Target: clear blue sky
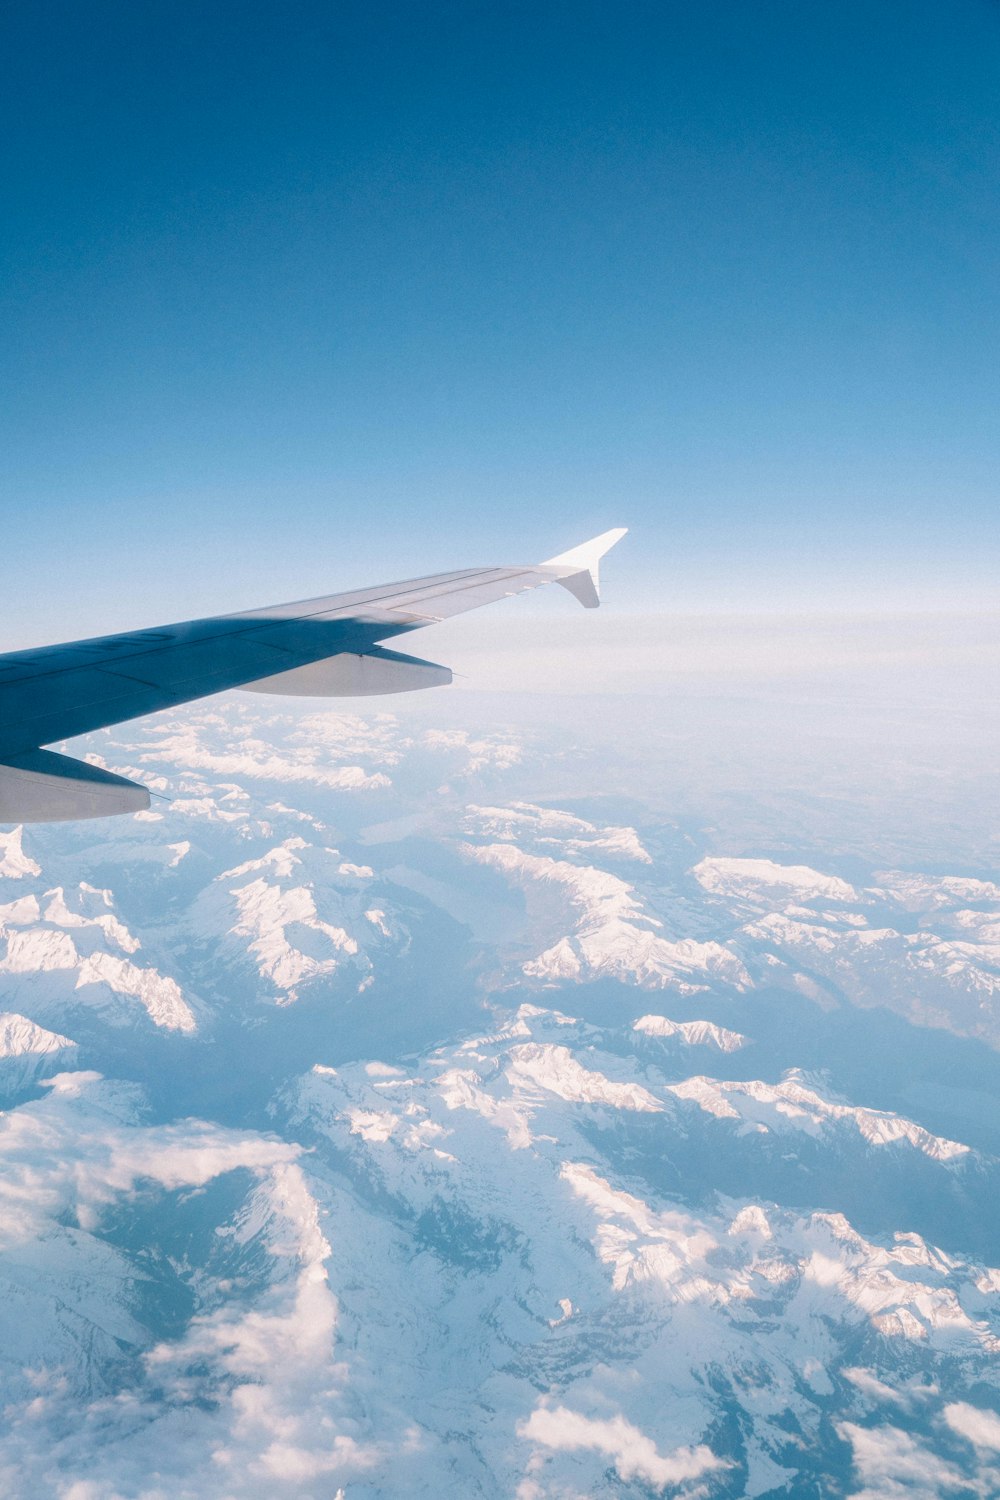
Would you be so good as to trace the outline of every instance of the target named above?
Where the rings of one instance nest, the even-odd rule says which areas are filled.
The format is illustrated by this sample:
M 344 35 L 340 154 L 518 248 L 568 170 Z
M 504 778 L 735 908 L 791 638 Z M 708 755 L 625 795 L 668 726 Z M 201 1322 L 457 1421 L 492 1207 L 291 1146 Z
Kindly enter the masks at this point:
M 616 523 L 634 528 L 613 561 L 617 601 L 691 607 L 984 606 L 995 592 L 1000 435 L 1000 7 L 978 0 L 804 4 L 801 0 L 526 3 L 47 3 L 7 7 L 0 37 L 0 107 L 4 156 L 0 442 L 5 646 L 252 604 L 466 563 L 535 560 Z

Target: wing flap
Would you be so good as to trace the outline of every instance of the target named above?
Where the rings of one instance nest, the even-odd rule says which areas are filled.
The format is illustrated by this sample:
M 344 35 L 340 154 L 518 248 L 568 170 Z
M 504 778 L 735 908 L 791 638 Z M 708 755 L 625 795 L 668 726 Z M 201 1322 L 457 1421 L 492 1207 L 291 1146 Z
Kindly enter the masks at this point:
M 245 691 L 267 694 L 332 697 L 392 694 L 451 684 L 452 670 L 433 663 L 401 654 L 375 648 L 367 653 L 341 653 L 326 659 L 245 684 Z

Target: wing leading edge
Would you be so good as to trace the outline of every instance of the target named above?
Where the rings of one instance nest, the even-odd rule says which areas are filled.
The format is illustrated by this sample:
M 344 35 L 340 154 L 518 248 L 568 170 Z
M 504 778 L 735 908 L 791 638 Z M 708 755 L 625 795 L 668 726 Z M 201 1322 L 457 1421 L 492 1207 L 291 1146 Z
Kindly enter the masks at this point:
M 599 560 L 626 532 L 618 528 L 536 566 L 465 570 L 267 608 L 0 656 L 0 822 L 61 820 L 130 812 L 150 804 L 146 788 L 40 747 L 71 737 L 232 688 L 279 694 L 348 696 L 407 691 L 451 682 L 449 669 L 381 647 L 381 642 L 485 604 L 553 582 L 561 584 L 590 609 L 599 605 Z

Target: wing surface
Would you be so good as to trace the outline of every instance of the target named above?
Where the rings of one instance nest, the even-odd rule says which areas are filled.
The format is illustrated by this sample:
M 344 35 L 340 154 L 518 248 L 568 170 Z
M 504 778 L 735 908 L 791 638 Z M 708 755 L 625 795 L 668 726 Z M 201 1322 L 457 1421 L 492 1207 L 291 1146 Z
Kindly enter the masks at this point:
M 450 680 L 447 669 L 379 649 L 378 643 L 485 604 L 553 582 L 564 584 L 589 608 L 597 604 L 597 561 L 625 532 L 618 529 L 540 565 L 463 570 L 267 608 L 0 655 L 0 782 L 11 763 L 24 757 L 54 742 L 235 687 L 259 685 L 259 691 L 339 693 L 397 691 Z M 344 657 L 337 670 L 306 673 L 300 669 Z M 8 820 L 10 799 L 0 789 L 0 819 Z

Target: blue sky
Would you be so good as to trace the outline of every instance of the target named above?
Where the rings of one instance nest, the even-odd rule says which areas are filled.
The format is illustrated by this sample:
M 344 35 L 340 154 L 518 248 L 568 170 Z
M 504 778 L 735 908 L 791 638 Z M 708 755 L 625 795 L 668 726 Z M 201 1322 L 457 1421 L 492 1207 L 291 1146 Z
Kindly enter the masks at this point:
M 8 7 L 0 39 L 5 176 L 0 287 L 0 447 L 6 600 L 0 635 L 7 646 L 293 597 L 467 563 L 537 560 L 614 524 L 633 528 L 608 569 L 616 609 L 984 609 L 995 599 L 1000 391 L 1000 7 L 985 3 L 657 3 L 168 4 Z

